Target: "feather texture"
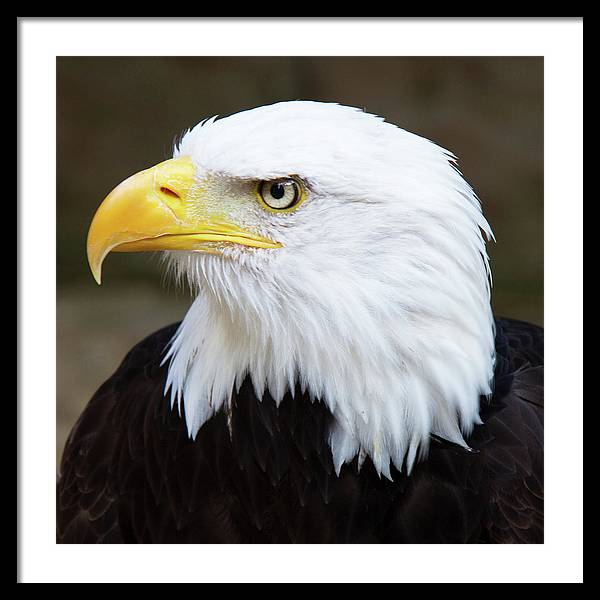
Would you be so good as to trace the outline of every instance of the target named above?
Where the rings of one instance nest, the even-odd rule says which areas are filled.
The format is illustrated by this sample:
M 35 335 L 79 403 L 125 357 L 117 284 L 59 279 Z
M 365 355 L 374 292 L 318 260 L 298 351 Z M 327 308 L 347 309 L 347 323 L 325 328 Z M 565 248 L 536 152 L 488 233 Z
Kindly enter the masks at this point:
M 152 335 L 133 349 L 112 378 L 94 396 L 67 441 L 58 486 L 58 540 L 65 542 L 530 542 L 542 540 L 543 476 L 542 330 L 531 325 L 493 318 L 490 303 L 490 270 L 485 244 L 493 235 L 474 192 L 457 169 L 454 155 L 431 142 L 355 108 L 311 102 L 286 102 L 203 122 L 184 136 L 174 155 L 190 157 L 195 169 L 194 193 L 185 202 L 186 217 L 195 223 L 208 208 L 231 225 L 278 242 L 278 249 L 248 248 L 239 244 L 221 245 L 214 253 L 170 252 L 165 260 L 178 280 L 188 282 L 196 297 L 183 322 Z M 263 180 L 293 176 L 305 190 L 298 209 L 281 213 L 266 210 L 256 196 Z
M 341 467 L 338 477 L 327 435 L 333 416 L 324 402 L 314 401 L 297 387 L 294 399 L 289 393 L 277 404 L 268 393 L 258 399 L 248 377 L 233 396 L 231 411 L 220 410 L 202 426 L 195 440 L 189 438 L 184 416 L 180 417 L 163 394 L 168 369 L 159 363 L 177 325 L 157 332 L 133 348 L 114 375 L 95 394 L 73 430 L 65 447 L 57 490 L 57 540 L 63 543 L 269 543 L 539 543 L 543 541 L 543 331 L 537 327 L 512 320 L 496 320 L 496 351 L 495 391 L 491 399 L 481 398 L 482 421 L 467 439 L 469 449 L 436 436 L 431 441 L 428 459 L 415 465 L 410 476 L 391 466 L 391 480 L 379 476 L 372 460 L 367 457 L 359 470 L 359 456 Z
M 328 434 L 336 470 L 362 452 L 370 457 L 378 472 L 389 478 L 391 465 L 409 468 L 426 454 L 431 432 L 461 444 L 479 420 L 479 396 L 490 394 L 494 365 L 494 326 L 490 303 L 489 265 L 484 240 L 492 235 L 475 193 L 457 170 L 454 155 L 433 143 L 359 109 L 316 102 L 284 102 L 204 122 L 185 135 L 174 154 L 192 157 L 200 186 L 212 203 L 238 207 L 228 218 L 239 225 L 283 244 L 278 250 L 227 248 L 218 257 L 199 253 L 169 253 L 167 260 L 178 279 L 187 279 L 196 298 L 175 336 L 168 353 L 170 398 L 184 410 L 190 435 L 195 438 L 201 426 L 221 408 L 230 409 L 232 393 L 249 376 L 258 398 L 267 392 L 278 403 L 299 384 L 300 391 L 325 402 L 333 418 Z M 245 198 L 243 182 L 293 175 L 306 182 L 306 200 L 297 211 L 275 215 L 261 209 L 255 198 Z

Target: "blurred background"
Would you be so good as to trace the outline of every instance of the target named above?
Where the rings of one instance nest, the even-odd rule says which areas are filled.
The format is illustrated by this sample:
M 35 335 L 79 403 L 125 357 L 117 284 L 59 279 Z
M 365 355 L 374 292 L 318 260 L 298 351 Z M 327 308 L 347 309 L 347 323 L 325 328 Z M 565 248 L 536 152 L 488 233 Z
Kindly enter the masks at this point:
M 87 229 L 97 206 L 114 186 L 133 173 L 169 158 L 175 138 L 204 117 L 229 114 L 271 102 L 299 99 L 333 101 L 366 109 L 412 132 L 429 138 L 457 154 L 462 172 L 478 194 L 498 242 L 488 245 L 494 278 L 493 301 L 495 313 L 543 324 L 543 59 L 526 57 L 361 58 L 277 57 L 256 58 L 184 57 L 66 57 L 57 59 L 57 279 L 57 460 L 60 456 L 67 434 L 92 394 L 110 376 L 132 345 L 158 328 L 183 318 L 191 299 L 164 281 L 157 258 L 146 254 L 110 254 L 103 267 L 103 286 L 96 285 L 87 267 L 85 247 Z

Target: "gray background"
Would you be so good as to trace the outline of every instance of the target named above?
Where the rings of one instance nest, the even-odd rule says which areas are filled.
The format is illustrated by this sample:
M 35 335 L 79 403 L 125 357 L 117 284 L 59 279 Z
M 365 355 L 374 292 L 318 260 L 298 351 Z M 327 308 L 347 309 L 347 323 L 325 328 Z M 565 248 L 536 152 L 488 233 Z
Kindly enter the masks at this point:
M 58 137 L 57 212 L 57 388 L 57 457 L 61 453 L 67 433 L 93 392 L 112 373 L 129 348 L 139 339 L 161 326 L 183 318 L 190 299 L 164 281 L 156 258 L 145 254 L 121 254 L 108 256 L 103 269 L 103 285 L 98 288 L 87 268 L 85 249 L 87 229 L 98 204 L 115 185 L 134 172 L 170 157 L 174 138 L 204 117 L 227 114 L 281 100 L 304 99 L 334 101 L 363 108 L 446 147 L 459 157 L 461 170 L 481 198 L 486 215 L 495 232 L 497 243 L 488 245 L 494 278 L 493 301 L 495 313 L 543 323 L 543 58 L 415 58 L 411 57 L 355 58 L 198 58 L 66 57 L 57 59 L 57 133 Z

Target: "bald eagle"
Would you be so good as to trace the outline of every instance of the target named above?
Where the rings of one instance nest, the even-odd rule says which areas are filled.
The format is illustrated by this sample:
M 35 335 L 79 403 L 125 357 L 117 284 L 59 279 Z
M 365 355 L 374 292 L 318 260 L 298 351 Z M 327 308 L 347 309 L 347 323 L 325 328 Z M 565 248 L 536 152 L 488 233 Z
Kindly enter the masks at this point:
M 94 395 L 71 432 L 64 451 L 57 488 L 57 539 L 64 543 L 375 543 L 538 543 L 543 541 L 543 329 L 528 323 L 494 317 L 490 305 L 490 269 L 485 243 L 493 237 L 476 195 L 459 172 L 454 155 L 435 144 L 359 109 L 328 103 L 294 101 L 260 107 L 220 119 L 206 119 L 185 134 L 175 148 L 173 158 L 130 177 L 111 192 L 97 210 L 88 232 L 87 249 L 92 274 L 100 284 L 102 263 L 109 252 L 161 251 L 174 278 L 190 285 L 196 296 L 183 321 L 150 335 L 132 349 L 115 372 Z

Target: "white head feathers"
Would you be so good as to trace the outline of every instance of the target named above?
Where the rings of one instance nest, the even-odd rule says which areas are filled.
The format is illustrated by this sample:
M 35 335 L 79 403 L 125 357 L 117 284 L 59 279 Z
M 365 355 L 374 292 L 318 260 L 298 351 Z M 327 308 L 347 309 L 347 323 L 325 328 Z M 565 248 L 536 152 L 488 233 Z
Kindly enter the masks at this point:
M 231 247 L 218 256 L 188 252 L 167 255 L 176 275 L 185 276 L 198 294 L 170 346 L 168 383 L 172 400 L 183 403 L 190 434 L 195 437 L 203 423 L 219 410 L 228 408 L 232 391 L 249 375 L 260 398 L 266 389 L 278 402 L 297 382 L 314 400 L 326 403 L 336 422 L 329 438 L 337 470 L 360 452 L 370 457 L 379 473 L 390 476 L 390 462 L 400 469 L 426 452 L 431 432 L 460 444 L 478 420 L 480 395 L 490 394 L 494 363 L 494 324 L 490 306 L 489 266 L 482 232 L 490 239 L 491 231 L 475 194 L 454 166 L 453 155 L 431 142 L 354 108 L 311 102 L 285 102 L 203 122 L 184 136 L 175 155 L 190 155 L 199 178 L 232 188 L 238 180 L 261 180 L 293 175 L 305 181 L 307 198 L 297 211 L 276 215 L 258 207 L 239 219 L 266 237 L 281 242 L 283 248 L 272 250 Z

